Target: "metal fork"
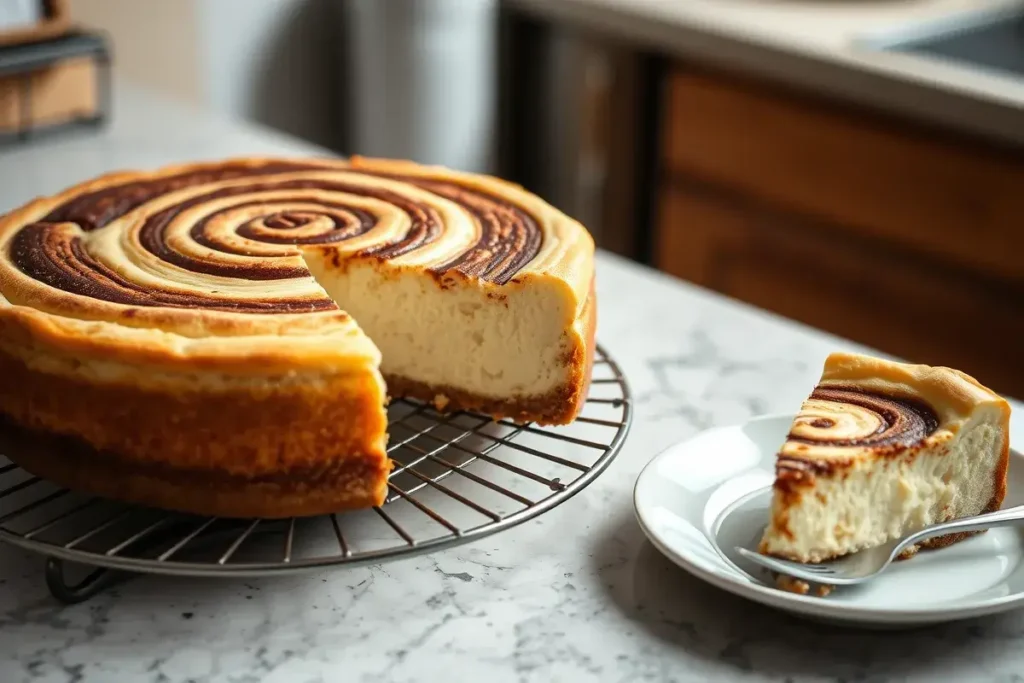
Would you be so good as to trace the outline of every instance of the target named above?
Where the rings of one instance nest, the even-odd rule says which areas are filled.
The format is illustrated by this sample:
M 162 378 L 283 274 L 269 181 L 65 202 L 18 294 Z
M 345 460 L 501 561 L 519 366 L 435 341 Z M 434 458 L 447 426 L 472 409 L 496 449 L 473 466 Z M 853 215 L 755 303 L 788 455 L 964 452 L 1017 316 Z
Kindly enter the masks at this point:
M 963 518 L 949 522 L 933 525 L 882 545 L 846 555 L 826 563 L 816 564 L 805 564 L 764 555 L 741 547 L 734 548 L 742 556 L 768 569 L 793 578 L 816 583 L 837 586 L 859 584 L 874 578 L 890 565 L 906 548 L 932 537 L 954 533 L 977 531 L 991 528 L 1015 525 L 1024 521 L 1024 505 L 972 517 Z

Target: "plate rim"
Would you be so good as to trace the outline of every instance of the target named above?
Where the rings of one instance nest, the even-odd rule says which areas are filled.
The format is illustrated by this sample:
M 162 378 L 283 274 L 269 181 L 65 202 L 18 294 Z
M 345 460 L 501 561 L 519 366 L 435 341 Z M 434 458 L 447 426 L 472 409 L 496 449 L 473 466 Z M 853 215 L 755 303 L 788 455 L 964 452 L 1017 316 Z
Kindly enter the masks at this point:
M 795 413 L 778 412 L 753 417 L 743 422 L 706 428 L 668 446 L 648 461 L 637 477 L 633 489 L 633 501 L 634 515 L 645 536 L 665 557 L 692 575 L 734 595 L 772 607 L 809 616 L 839 620 L 895 624 L 920 624 L 959 620 L 1007 611 L 1024 604 L 1024 591 L 973 602 L 966 600 L 959 606 L 900 608 L 863 607 L 819 597 L 786 592 L 764 584 L 737 580 L 727 574 L 719 574 L 706 570 L 661 540 L 645 519 L 641 499 L 644 482 L 653 478 L 658 463 L 671 457 L 680 447 L 709 432 L 740 428 L 751 423 L 779 420 L 793 421 Z M 1010 446 L 1009 451 L 1011 462 L 1017 457 L 1024 468 L 1024 454 Z M 721 549 L 713 539 L 708 539 L 719 558 L 723 562 Z

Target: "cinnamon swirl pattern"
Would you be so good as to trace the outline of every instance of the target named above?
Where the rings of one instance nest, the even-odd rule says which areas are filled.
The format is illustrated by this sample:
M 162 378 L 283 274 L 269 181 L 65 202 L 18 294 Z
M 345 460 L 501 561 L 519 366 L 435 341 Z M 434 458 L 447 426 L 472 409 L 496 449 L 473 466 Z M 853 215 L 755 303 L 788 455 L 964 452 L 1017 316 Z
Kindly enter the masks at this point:
M 791 428 L 788 438 L 790 442 L 826 446 L 858 448 L 873 447 L 908 447 L 921 442 L 938 428 L 938 418 L 934 410 L 922 401 L 903 397 L 889 396 L 854 387 L 818 387 L 804 403 Z
M 66 192 L 42 211 L 29 212 L 21 224 L 0 227 L 0 244 L 7 256 L 0 282 L 12 303 L 41 297 L 59 312 L 82 306 L 43 289 L 131 308 L 191 308 L 249 314 L 336 312 L 336 305 L 312 280 L 302 258 L 303 249 L 330 248 L 343 257 L 414 263 L 436 273 L 476 278 L 495 285 L 507 284 L 539 254 L 545 237 L 532 211 L 470 178 L 423 167 L 396 167 L 326 161 L 294 162 L 275 160 L 228 162 L 147 176 L 105 179 Z

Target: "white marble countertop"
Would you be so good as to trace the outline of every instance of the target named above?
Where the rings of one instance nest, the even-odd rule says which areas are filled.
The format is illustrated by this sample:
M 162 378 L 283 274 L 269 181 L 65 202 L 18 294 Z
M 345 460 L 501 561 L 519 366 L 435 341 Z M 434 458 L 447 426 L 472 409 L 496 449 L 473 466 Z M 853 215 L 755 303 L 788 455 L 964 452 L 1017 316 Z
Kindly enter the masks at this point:
M 850 631 L 795 620 L 707 586 L 663 559 L 644 538 L 633 517 L 630 492 L 638 472 L 657 452 L 705 427 L 736 422 L 757 414 L 791 410 L 806 396 L 828 351 L 855 346 L 684 284 L 603 253 L 598 265 L 599 339 L 623 366 L 636 399 L 636 423 L 619 457 L 591 487 L 555 510 L 513 529 L 457 549 L 383 565 L 267 580 L 198 580 L 151 577 L 137 578 L 75 607 L 57 604 L 44 587 L 41 557 L 0 546 L 0 683 L 101 681 L 311 683 L 317 681 L 406 681 L 420 683 L 483 680 L 493 683 L 533 681 L 932 681 L 1019 681 L 1024 667 L 1024 612 L 897 634 Z M 103 170 L 236 154 L 305 152 L 312 148 L 280 136 L 199 115 L 134 91 L 118 96 L 118 122 L 106 132 L 62 136 L 33 146 L 0 152 L 0 210 Z
M 866 48 L 867 43 L 908 34 L 917 27 L 943 26 L 962 18 L 1024 9 L 1021 0 L 509 0 L 512 6 L 548 20 L 585 29 L 693 63 L 720 66 L 862 103 L 1003 141 L 1024 143 L 1024 78 L 922 56 Z

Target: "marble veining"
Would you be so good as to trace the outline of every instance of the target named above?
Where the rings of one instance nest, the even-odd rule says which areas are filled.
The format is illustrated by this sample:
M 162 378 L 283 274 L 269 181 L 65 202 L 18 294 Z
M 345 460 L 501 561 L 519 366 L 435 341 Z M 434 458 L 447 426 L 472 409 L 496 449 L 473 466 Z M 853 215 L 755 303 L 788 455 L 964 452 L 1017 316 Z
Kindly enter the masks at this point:
M 689 576 L 661 557 L 643 537 L 631 513 L 632 486 L 642 466 L 664 447 L 705 427 L 731 423 L 757 414 L 794 409 L 814 382 L 827 352 L 852 345 L 682 284 L 603 254 L 598 265 L 600 307 L 599 338 L 626 371 L 636 398 L 636 423 L 620 456 L 590 488 L 555 510 L 517 528 L 460 548 L 383 565 L 261 580 L 210 580 L 152 577 L 134 578 L 79 606 L 62 606 L 47 595 L 40 557 L 0 545 L 0 682 L 293 683 L 356 681 L 519 683 L 537 681 L 851 681 L 1024 681 L 1024 612 L 901 633 L 853 631 L 801 621 L 728 595 Z M 86 177 L 130 156 L 123 152 L 148 117 L 167 116 L 169 106 L 137 91 L 121 89 L 118 125 L 99 136 L 55 141 L 7 154 L 0 168 L 0 202 L 8 207 L 74 176 Z M 130 160 L 132 166 L 156 165 L 180 158 L 260 152 L 307 151 L 297 142 L 180 111 L 195 133 L 170 149 L 141 148 Z M 6 182 L 22 162 L 32 167 L 40 182 L 28 189 L 23 180 Z

